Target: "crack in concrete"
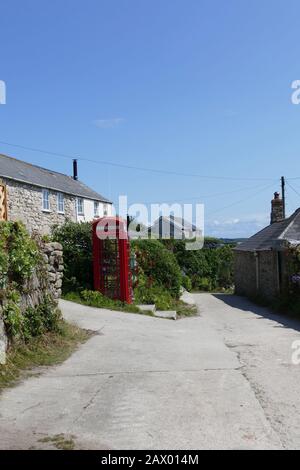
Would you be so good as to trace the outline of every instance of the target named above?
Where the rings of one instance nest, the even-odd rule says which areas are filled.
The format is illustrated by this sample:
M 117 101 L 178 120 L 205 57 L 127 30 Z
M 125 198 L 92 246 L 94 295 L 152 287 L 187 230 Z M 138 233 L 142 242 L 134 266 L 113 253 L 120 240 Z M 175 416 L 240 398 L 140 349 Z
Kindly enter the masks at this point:
M 73 421 L 74 424 L 79 421 L 84 414 L 87 409 L 94 403 L 95 399 L 99 393 L 100 393 L 105 384 L 102 384 L 101 387 L 99 387 L 87 402 L 82 408 L 82 410 L 79 414 L 77 418 Z
M 274 426 L 272 421 L 268 414 L 263 400 L 261 394 L 261 390 L 259 389 L 257 384 L 253 381 L 251 379 L 247 374 L 247 365 L 243 364 L 240 351 L 234 351 L 241 366 L 239 369 L 242 375 L 249 385 L 254 394 L 255 397 L 262 411 L 264 416 L 270 427 L 274 433 L 277 437 L 283 449 L 287 448 L 283 441 L 279 432 Z M 230 349 L 235 349 L 239 347 L 248 346 L 246 345 L 242 344 L 227 343 L 225 339 L 224 345 Z
M 186 369 L 154 370 L 137 370 L 121 371 L 99 372 L 92 373 L 72 374 L 55 375 L 47 376 L 47 379 L 66 378 L 84 377 L 103 376 L 109 376 L 113 377 L 115 375 L 145 374 L 178 373 L 191 373 L 195 372 L 226 371 L 236 371 L 240 370 L 242 366 L 237 367 L 217 368 L 190 369 Z
M 39 402 L 38 403 L 29 407 L 24 409 L 22 412 L 22 414 L 23 414 L 32 409 L 39 407 L 39 406 L 43 403 Z

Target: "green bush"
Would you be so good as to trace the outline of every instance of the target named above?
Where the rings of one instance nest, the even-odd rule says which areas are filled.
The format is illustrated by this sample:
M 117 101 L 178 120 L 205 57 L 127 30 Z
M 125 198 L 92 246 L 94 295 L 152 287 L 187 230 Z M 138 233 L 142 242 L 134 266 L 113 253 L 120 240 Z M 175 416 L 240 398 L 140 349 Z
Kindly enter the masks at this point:
M 61 318 L 61 313 L 57 307 L 49 298 L 45 297 L 43 301 L 37 306 L 34 308 L 29 306 L 22 314 L 20 306 L 20 294 L 15 290 L 8 290 L 3 306 L 2 313 L 4 323 L 7 333 L 11 340 L 23 340 L 27 341 L 33 337 L 39 336 L 47 332 L 58 331 Z
M 192 289 L 192 282 L 190 278 L 188 276 L 184 275 L 182 277 L 182 285 L 186 290 L 190 292 Z
M 90 223 L 83 223 L 67 222 L 62 226 L 53 228 L 52 235 L 53 240 L 62 244 L 64 257 L 64 275 L 62 288 L 64 293 L 80 290 L 93 288 L 93 275 L 92 252 L 92 228 Z
M 9 289 L 6 293 L 3 303 L 2 313 L 3 319 L 7 334 L 12 338 L 14 337 L 17 338 L 21 336 L 23 327 L 23 317 L 21 313 L 20 304 L 20 295 L 15 289 Z
M 0 289 L 4 289 L 12 282 L 19 286 L 22 286 L 24 281 L 30 277 L 38 263 L 40 259 L 38 247 L 35 241 L 30 237 L 23 224 L 19 222 L 2 222 L 0 224 Z
M 179 298 L 182 279 L 182 277 L 180 269 L 174 254 L 170 251 L 158 240 L 137 240 L 132 242 L 132 246 L 136 254 L 136 258 L 138 266 L 138 284 L 145 284 L 147 288 L 159 286 L 169 291 L 170 295 L 175 298 Z
M 105 296 L 100 292 L 98 291 L 85 290 L 80 293 L 80 295 L 82 298 L 88 305 L 97 307 L 101 307 L 105 308 L 106 307 L 110 307 L 115 305 L 115 301 Z
M 45 328 L 42 316 L 41 315 L 41 310 L 37 308 L 30 307 L 25 311 L 24 316 L 24 327 L 23 325 L 24 336 L 25 340 L 28 340 L 32 337 L 40 336 L 41 335 L 45 332 Z
M 19 222 L 0 222 L 0 302 L 2 309 L 2 315 L 7 334 L 12 341 L 17 340 L 26 340 L 33 336 L 37 336 L 47 331 L 54 331 L 58 326 L 60 318 L 60 313 L 50 299 L 46 296 L 47 278 L 44 262 L 39 248 L 38 241 L 30 237 L 23 224 Z M 28 283 L 34 272 L 39 276 L 41 283 L 41 289 L 45 288 L 42 299 L 39 306 L 35 308 L 22 309 L 21 295 L 30 293 Z
M 197 279 L 197 289 L 201 291 L 205 291 L 208 292 L 212 290 L 212 283 L 211 279 L 204 277 L 202 278 Z
M 231 287 L 233 283 L 233 253 L 232 246 L 228 245 L 223 245 L 215 239 L 210 238 L 205 240 L 204 249 L 187 251 L 185 248 L 185 242 L 180 240 L 173 240 L 168 243 L 168 248 L 172 250 L 183 273 L 190 278 L 193 289 L 202 290 L 213 290 L 227 288 Z
M 167 310 L 171 309 L 171 307 L 173 300 L 171 294 L 163 287 L 158 285 L 154 286 L 148 287 L 144 285 L 140 285 L 136 287 L 134 293 L 135 299 L 135 303 L 140 304 L 155 304 L 158 310 Z

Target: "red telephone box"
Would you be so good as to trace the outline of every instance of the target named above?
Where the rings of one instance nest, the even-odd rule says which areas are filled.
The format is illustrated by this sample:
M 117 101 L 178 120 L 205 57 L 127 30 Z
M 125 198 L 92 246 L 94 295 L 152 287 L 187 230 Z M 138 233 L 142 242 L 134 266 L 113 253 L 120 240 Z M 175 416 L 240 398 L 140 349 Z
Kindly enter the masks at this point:
M 93 260 L 94 282 L 94 289 L 99 291 L 107 297 L 129 303 L 132 303 L 132 279 L 130 267 L 130 247 L 127 230 L 127 223 L 122 219 L 118 217 L 104 217 L 93 222 Z

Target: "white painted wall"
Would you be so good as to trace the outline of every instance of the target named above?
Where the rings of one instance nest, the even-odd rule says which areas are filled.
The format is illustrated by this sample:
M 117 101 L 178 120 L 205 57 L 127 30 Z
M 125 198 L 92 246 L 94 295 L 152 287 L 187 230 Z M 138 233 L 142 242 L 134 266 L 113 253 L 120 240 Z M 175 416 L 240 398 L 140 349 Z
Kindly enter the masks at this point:
M 93 220 L 95 218 L 94 213 L 94 200 L 84 199 L 84 215 L 77 215 L 77 221 L 80 222 L 89 222 Z M 104 215 L 104 209 L 106 205 L 107 210 L 107 214 L 108 216 L 112 215 L 112 204 L 108 203 L 103 203 L 99 202 L 99 217 L 103 217 Z

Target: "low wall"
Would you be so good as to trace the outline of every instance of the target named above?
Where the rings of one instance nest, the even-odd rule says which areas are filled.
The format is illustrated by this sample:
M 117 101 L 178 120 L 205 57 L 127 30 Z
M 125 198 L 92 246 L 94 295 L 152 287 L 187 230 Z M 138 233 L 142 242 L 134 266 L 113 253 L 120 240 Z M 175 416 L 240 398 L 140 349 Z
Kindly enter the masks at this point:
M 61 296 L 62 290 L 61 292 L 63 273 L 64 268 L 63 261 L 63 252 L 62 245 L 58 243 L 54 242 L 45 244 L 42 248 L 44 254 L 44 258 L 48 274 L 49 288 L 50 292 L 54 299 L 59 299 Z
M 42 303 L 46 295 L 57 302 L 61 295 L 62 280 L 64 267 L 63 264 L 63 250 L 61 244 L 52 242 L 40 245 L 43 261 L 43 263 L 36 268 L 30 278 L 24 284 L 21 294 L 21 300 L 20 302 L 21 312 L 23 312 L 29 307 L 35 307 Z M 5 332 L 5 329 L 1 314 L 2 306 L 0 300 L 0 364 L 4 364 L 8 343 L 8 339 Z
M 235 294 L 245 296 L 250 298 L 254 298 L 258 295 L 268 301 L 272 301 L 279 292 L 279 280 L 277 252 L 275 251 L 259 251 L 255 256 L 254 252 L 237 251 L 236 249 L 234 259 Z

